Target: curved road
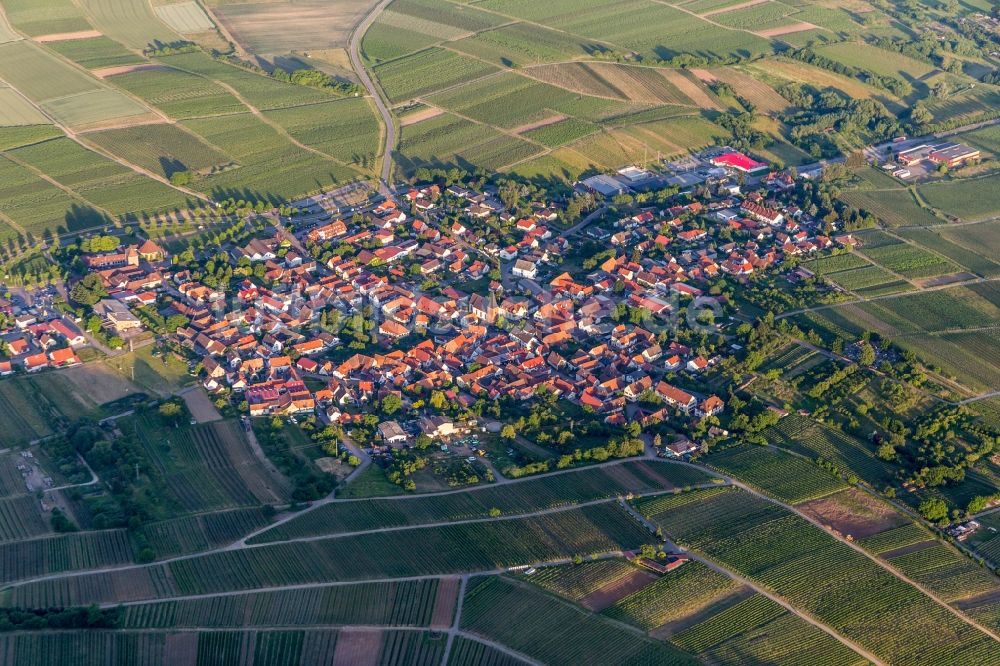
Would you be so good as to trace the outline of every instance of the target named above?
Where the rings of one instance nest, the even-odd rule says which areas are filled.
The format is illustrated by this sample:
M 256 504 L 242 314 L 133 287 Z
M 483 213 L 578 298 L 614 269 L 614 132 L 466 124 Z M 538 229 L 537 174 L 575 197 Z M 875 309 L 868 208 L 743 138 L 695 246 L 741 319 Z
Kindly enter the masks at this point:
M 375 83 L 365 67 L 360 54 L 360 43 L 364 34 L 382 11 L 390 4 L 393 0 L 380 0 L 355 28 L 351 35 L 348 48 L 349 56 L 353 67 L 362 83 L 372 97 L 385 125 L 385 138 L 379 182 L 379 192 L 385 196 L 390 196 L 389 180 L 392 166 L 392 155 L 396 141 L 396 128 L 391 114 L 385 102 L 380 89 Z

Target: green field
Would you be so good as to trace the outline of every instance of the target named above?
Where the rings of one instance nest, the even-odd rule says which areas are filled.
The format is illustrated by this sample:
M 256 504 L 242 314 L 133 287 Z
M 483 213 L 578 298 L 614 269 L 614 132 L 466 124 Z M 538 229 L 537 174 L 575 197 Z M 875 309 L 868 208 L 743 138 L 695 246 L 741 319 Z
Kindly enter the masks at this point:
M 79 0 L 82 7 L 87 11 L 93 22 L 95 28 L 107 36 L 131 48 L 143 49 L 156 42 L 167 44 L 178 41 L 180 36 L 168 28 L 166 24 L 158 20 L 153 13 L 150 3 L 143 0 Z
M 610 467 L 581 470 L 525 480 L 499 486 L 490 486 L 430 497 L 410 497 L 362 500 L 329 504 L 300 517 L 294 518 L 254 538 L 252 543 L 263 543 L 356 531 L 368 528 L 419 525 L 425 523 L 465 520 L 488 517 L 491 509 L 499 509 L 504 516 L 513 515 L 635 493 L 661 492 L 709 481 L 711 477 L 696 469 L 679 465 L 647 461 L 628 461 Z
M 380 129 L 376 115 L 367 99 L 355 98 L 266 112 L 266 117 L 278 124 L 297 140 L 343 162 L 365 168 L 370 168 L 381 149 L 379 143 Z
M 174 505 L 183 513 L 283 502 L 289 496 L 283 480 L 273 478 L 253 453 L 239 424 L 230 420 L 165 430 L 159 418 L 154 416 L 137 416 L 120 422 L 120 427 L 134 436 L 169 488 Z
M 78 7 L 70 0 L 4 0 L 3 8 L 7 18 L 14 27 L 31 37 L 57 33 L 64 33 L 88 30 L 92 28 Z
M 698 562 L 687 562 L 675 571 L 665 574 L 654 582 L 620 599 L 601 613 L 605 616 L 634 625 L 649 631 L 671 622 L 681 620 L 704 610 L 740 589 L 740 583 L 717 572 Z
M 874 453 L 869 444 L 804 417 L 791 415 L 784 418 L 775 426 L 763 432 L 769 443 L 789 450 L 812 459 L 820 458 L 833 465 L 845 476 L 854 474 L 876 487 L 882 487 L 893 479 L 891 466 L 875 457 Z
M 0 595 L 3 603 L 37 607 L 165 598 L 178 595 L 200 595 L 265 587 L 485 571 L 563 558 L 632 549 L 652 540 L 653 536 L 612 502 L 532 517 L 482 521 L 434 527 L 422 527 L 308 541 L 270 544 L 247 549 L 223 551 L 119 572 L 94 573 L 69 579 L 44 581 L 11 588 Z
M 923 185 L 918 188 L 919 195 L 930 205 L 948 216 L 964 220 L 978 220 L 995 217 L 1000 213 L 1000 176 L 995 174 L 981 178 L 973 178 Z
M 133 118 L 146 115 L 150 111 L 134 100 L 90 77 L 51 54 L 38 45 L 24 41 L 0 45 L 0 77 L 59 121 L 67 125 L 79 127 L 118 119 Z
M 484 76 L 496 70 L 496 68 L 476 60 L 462 56 L 456 53 L 435 48 L 431 48 L 375 67 L 374 72 L 378 77 L 389 99 L 395 102 L 405 101 L 428 93 Z
M 751 446 L 739 448 L 730 448 L 713 455 L 707 460 L 709 465 L 781 500 L 795 504 L 825 496 L 846 488 L 846 484 L 812 463 L 789 454 L 760 447 Z
M 145 62 L 143 58 L 130 51 L 111 39 L 104 36 L 49 43 L 46 47 L 90 70 L 126 65 L 136 64 Z
M 437 579 L 383 583 L 362 583 L 272 592 L 261 592 L 135 605 L 127 608 L 122 626 L 131 629 L 277 627 L 350 624 L 425 627 L 430 625 L 436 600 L 439 594 L 455 594 L 455 590 L 440 585 Z
M 193 134 L 182 129 L 178 125 L 158 124 L 101 131 L 87 134 L 86 141 L 91 142 L 111 153 L 157 174 L 168 177 L 179 171 L 202 172 L 225 165 L 230 161 L 228 157 Z
M 941 605 L 818 528 L 775 505 L 735 489 L 720 489 L 638 501 L 639 510 L 679 543 L 702 553 L 763 585 L 885 660 L 900 663 L 951 664 L 956 660 L 986 664 L 999 657 L 997 645 L 984 634 L 954 616 Z
M 466 593 L 461 624 L 463 629 L 511 647 L 524 654 L 548 664 L 567 665 L 587 663 L 618 664 L 696 664 L 695 660 L 670 644 L 641 637 L 567 603 L 518 583 L 501 578 L 472 579 Z

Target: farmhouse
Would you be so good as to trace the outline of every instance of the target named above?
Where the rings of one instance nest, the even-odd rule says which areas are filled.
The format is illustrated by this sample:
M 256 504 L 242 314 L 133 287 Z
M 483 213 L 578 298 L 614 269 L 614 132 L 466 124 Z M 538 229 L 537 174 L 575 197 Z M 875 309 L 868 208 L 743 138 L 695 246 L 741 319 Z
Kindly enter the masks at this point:
M 386 421 L 381 423 L 377 427 L 377 433 L 380 439 L 387 444 L 392 445 L 401 445 L 409 438 L 397 421 Z

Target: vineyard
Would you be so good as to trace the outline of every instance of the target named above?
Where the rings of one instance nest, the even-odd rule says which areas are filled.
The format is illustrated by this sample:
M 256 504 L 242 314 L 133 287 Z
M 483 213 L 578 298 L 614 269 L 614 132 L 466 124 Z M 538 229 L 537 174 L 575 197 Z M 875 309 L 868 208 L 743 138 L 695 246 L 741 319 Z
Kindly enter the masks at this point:
M 679 488 L 708 481 L 711 477 L 693 467 L 649 461 L 629 461 L 616 465 L 575 471 L 499 486 L 485 486 L 467 491 L 426 498 L 414 497 L 362 500 L 329 504 L 298 518 L 294 518 L 252 539 L 249 543 L 265 543 L 290 539 L 375 528 L 488 517 L 491 509 L 498 508 L 504 516 L 570 505 L 600 499 L 608 499 L 630 493 L 641 494 Z
M 886 560 L 905 575 L 936 593 L 948 602 L 964 599 L 996 590 L 1000 582 L 989 571 L 974 564 L 968 557 L 955 551 L 952 547 L 933 541 L 925 548 L 890 557 Z
M 861 250 L 868 258 L 894 272 L 909 278 L 920 278 L 958 272 L 961 268 L 939 256 L 917 246 L 906 243 L 898 243 L 874 248 L 865 248 Z
M 917 590 L 818 528 L 766 501 L 732 488 L 718 491 L 700 502 L 687 502 L 681 512 L 655 498 L 638 502 L 638 508 L 680 544 L 702 552 L 728 568 L 752 579 L 889 662 L 933 664 L 986 663 L 1000 659 L 1000 646 Z
M 156 554 L 161 558 L 205 550 L 234 542 L 249 533 L 266 525 L 268 521 L 267 515 L 262 508 L 246 508 L 184 517 L 148 524 L 141 527 L 140 531 Z
M 40 510 L 39 501 L 33 496 L 23 495 L 12 498 L 0 499 L 0 542 L 30 538 L 48 533 L 50 529 Z
M 710 466 L 735 477 L 764 493 L 794 504 L 825 496 L 846 488 L 846 484 L 814 464 L 792 455 L 761 447 L 730 448 L 714 454 L 707 461 Z
M 287 495 L 277 480 L 273 479 L 253 454 L 237 422 L 231 421 L 218 422 L 163 431 L 157 417 L 147 415 L 124 421 L 124 428 L 130 428 L 138 437 L 150 459 L 154 461 L 180 505 L 187 511 L 200 511 L 283 501 Z
M 575 601 L 579 600 L 605 586 L 627 578 L 637 571 L 635 567 L 623 559 L 606 559 L 582 564 L 540 568 L 534 575 L 523 579 L 537 586 Z
M 784 418 L 776 425 L 766 430 L 763 434 L 771 444 L 786 448 L 810 458 L 820 458 L 832 464 L 845 476 L 854 474 L 876 487 L 881 487 L 893 481 L 892 468 L 886 463 L 876 458 L 865 443 L 842 432 L 830 428 L 804 417 L 791 415 Z
M 0 581 L 6 582 L 58 572 L 96 568 L 131 563 L 133 553 L 125 530 L 107 530 L 103 531 L 79 533 L 0 544 Z
M 458 634 L 454 641 L 447 666 L 523 666 L 525 662 L 517 659 L 496 648 Z
M 652 536 L 614 504 L 610 503 L 527 518 L 481 522 L 383 532 L 371 532 L 355 536 L 303 542 L 271 544 L 248 549 L 221 552 L 170 563 L 170 572 L 183 594 L 199 594 L 258 587 L 398 576 L 432 575 L 485 570 L 547 561 L 554 559 L 634 548 L 651 540 Z
M 608 617 L 628 623 L 649 631 L 668 623 L 682 619 L 704 610 L 739 589 L 741 585 L 732 579 L 718 573 L 699 562 L 692 561 L 686 563 L 679 569 L 664 575 L 656 581 L 621 599 L 601 612 Z
M 696 664 L 693 659 L 669 644 L 642 638 L 618 626 L 544 593 L 502 578 L 471 579 L 465 598 L 461 625 L 463 629 L 508 646 L 539 661 L 555 666 L 585 664 Z
M 439 590 L 438 579 L 384 583 L 362 583 L 279 591 L 272 591 L 133 605 L 127 607 L 122 626 L 131 629 L 199 628 L 285 627 L 319 625 L 344 625 L 429 626 Z

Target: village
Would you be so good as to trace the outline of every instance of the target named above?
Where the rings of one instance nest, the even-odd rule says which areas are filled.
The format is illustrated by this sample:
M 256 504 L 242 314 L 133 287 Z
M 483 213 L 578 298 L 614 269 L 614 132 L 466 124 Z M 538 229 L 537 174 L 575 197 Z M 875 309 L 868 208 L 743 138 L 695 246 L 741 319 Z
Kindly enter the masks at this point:
M 632 167 L 582 180 L 569 200 L 502 200 L 501 189 L 432 182 L 400 187 L 393 198 L 378 197 L 346 215 L 315 206 L 292 218 L 265 215 L 227 246 L 177 256 L 149 239 L 103 251 L 107 239 L 63 254 L 80 269 L 71 297 L 78 308 L 52 306 L 53 296 L 28 309 L 20 298 L 0 301 L 6 359 L 0 362 L 0 376 L 81 364 L 77 349 L 94 345 L 112 350 L 151 342 L 150 321 L 165 322 L 157 341 L 188 362 L 204 389 L 252 418 L 309 416 L 348 430 L 391 396 L 393 404 L 420 408 L 423 416 L 404 427 L 393 420 L 382 421 L 365 443 L 375 451 L 410 447 L 420 435 L 445 445 L 476 427 L 505 420 L 501 405 L 522 404 L 546 394 L 576 407 L 604 426 L 621 430 L 635 422 L 643 430 L 668 421 L 679 434 L 725 411 L 724 386 L 711 386 L 701 378 L 740 347 L 726 341 L 735 310 L 725 291 L 782 269 L 790 259 L 852 248 L 855 238 L 804 212 L 788 196 L 799 180 L 818 176 L 778 171 L 735 150 L 722 148 L 686 160 L 669 175 Z M 687 435 L 655 440 L 661 455 L 682 457 L 700 449 Z M 459 422 L 477 402 L 497 406 L 480 424 Z M 588 206 L 573 220 L 566 219 L 571 200 Z M 646 205 L 657 190 L 666 190 L 665 205 Z M 788 271 L 787 281 L 812 278 L 808 270 Z

